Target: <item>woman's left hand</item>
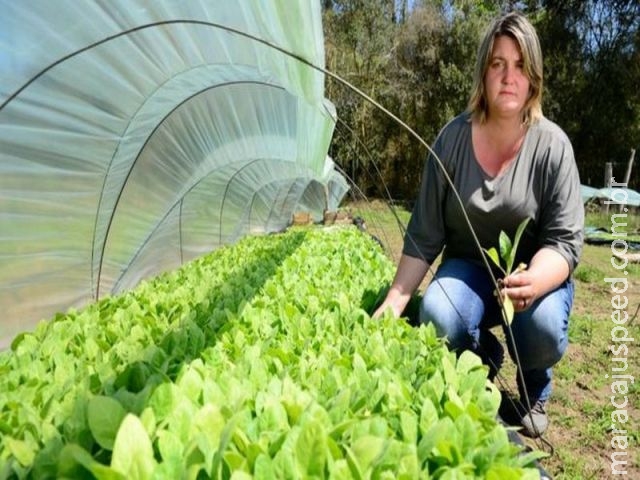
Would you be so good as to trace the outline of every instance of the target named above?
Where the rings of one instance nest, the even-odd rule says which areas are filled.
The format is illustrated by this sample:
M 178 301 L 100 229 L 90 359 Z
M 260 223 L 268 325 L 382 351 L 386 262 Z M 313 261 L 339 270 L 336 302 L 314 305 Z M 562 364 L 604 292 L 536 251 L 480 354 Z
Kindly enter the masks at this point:
M 502 280 L 503 288 L 501 293 L 511 299 L 515 312 L 520 312 L 528 309 L 539 298 L 556 288 L 566 280 L 570 273 L 568 264 L 564 257 L 554 250 L 549 248 L 543 247 L 534 255 L 527 269 L 517 269 Z
M 520 312 L 528 309 L 537 298 L 537 292 L 535 284 L 535 279 L 533 274 L 526 270 L 521 271 L 517 271 L 508 276 L 503 279 L 503 285 L 502 294 L 510 298 L 512 302 L 515 312 Z

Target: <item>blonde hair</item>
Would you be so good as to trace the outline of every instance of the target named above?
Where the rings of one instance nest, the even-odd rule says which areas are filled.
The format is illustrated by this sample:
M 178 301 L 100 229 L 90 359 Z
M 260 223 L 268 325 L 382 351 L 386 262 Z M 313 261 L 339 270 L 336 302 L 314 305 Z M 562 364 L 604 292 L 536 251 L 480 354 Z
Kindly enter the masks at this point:
M 524 72 L 530 83 L 529 97 L 524 107 L 522 122 L 527 125 L 534 123 L 543 117 L 541 102 L 543 86 L 543 67 L 542 54 L 538 37 L 535 29 L 525 16 L 516 12 L 510 12 L 496 19 L 487 30 L 478 50 L 474 74 L 472 91 L 467 110 L 481 123 L 487 122 L 488 108 L 484 80 L 491 58 L 495 39 L 504 35 L 509 36 L 517 43 L 522 56 Z

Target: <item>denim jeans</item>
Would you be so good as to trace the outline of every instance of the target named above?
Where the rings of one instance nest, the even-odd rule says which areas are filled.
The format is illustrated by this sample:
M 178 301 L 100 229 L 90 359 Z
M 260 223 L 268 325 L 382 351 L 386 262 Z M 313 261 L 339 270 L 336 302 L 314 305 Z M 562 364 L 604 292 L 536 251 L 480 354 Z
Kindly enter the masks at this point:
M 494 287 L 486 268 L 466 260 L 453 258 L 443 261 L 427 289 L 421 302 L 420 319 L 422 323 L 433 323 L 439 336 L 446 337 L 450 349 L 459 351 L 470 349 L 482 357 L 481 335 L 492 334 L 487 330 L 498 325 L 503 326 L 510 356 L 515 360 L 511 336 L 504 325 L 498 301 L 494 294 Z M 526 395 L 530 401 L 547 400 L 551 392 L 552 366 L 560 360 L 568 345 L 568 321 L 573 301 L 574 287 L 570 278 L 553 291 L 536 300 L 527 310 L 515 314 L 511 325 L 511 329 L 522 371 L 518 371 L 518 387 L 521 398 L 525 396 L 521 385 L 523 380 L 526 387 Z

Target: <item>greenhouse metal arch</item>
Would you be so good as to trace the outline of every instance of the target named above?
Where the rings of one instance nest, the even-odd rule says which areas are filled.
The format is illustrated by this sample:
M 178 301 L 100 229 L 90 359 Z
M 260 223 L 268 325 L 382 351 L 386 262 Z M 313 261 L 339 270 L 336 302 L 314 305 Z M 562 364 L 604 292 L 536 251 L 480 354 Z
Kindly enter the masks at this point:
M 251 1 L 224 2 L 224 9 L 216 2 L 114 1 L 107 11 L 96 3 L 36 0 L 28 5 L 4 1 L 0 33 L 0 190 L 0 253 L 4 267 L 0 276 L 0 304 L 6 307 L 0 341 L 5 347 L 15 335 L 58 312 L 97 300 L 105 292 L 113 294 L 136 285 L 141 280 L 173 268 L 220 246 L 221 232 L 217 235 L 205 226 L 223 223 L 233 241 L 252 230 L 275 231 L 289 223 L 293 210 L 310 210 L 317 219 L 326 208 L 335 209 L 348 189 L 327 153 L 335 120 L 330 102 L 324 98 L 324 77 L 283 50 L 321 67 L 325 62 L 319 2 L 275 2 L 267 7 Z M 243 183 L 241 188 L 228 189 L 224 204 L 274 205 L 266 215 L 223 214 L 213 218 L 209 203 L 228 183 L 233 172 L 226 165 L 271 157 L 273 162 L 256 162 L 263 170 L 253 177 L 295 169 L 296 174 L 274 178 L 271 186 Z M 304 193 L 318 190 L 329 192 L 323 196 Z M 285 190 L 301 194 L 282 195 Z

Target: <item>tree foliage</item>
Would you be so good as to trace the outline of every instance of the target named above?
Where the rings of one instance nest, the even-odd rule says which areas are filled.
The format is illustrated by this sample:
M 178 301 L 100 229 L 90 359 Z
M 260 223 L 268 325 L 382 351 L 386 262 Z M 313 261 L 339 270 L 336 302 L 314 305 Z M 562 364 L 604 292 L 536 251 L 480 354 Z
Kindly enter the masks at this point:
M 563 127 L 572 141 L 583 183 L 603 187 L 605 162 L 613 162 L 616 181 L 623 180 L 631 148 L 640 148 L 640 3 L 631 0 L 533 0 L 527 1 L 471 0 L 323 0 L 327 67 L 378 101 L 400 118 L 428 143 L 432 143 L 438 132 L 452 117 L 466 108 L 471 86 L 475 58 L 480 39 L 492 18 L 502 12 L 517 9 L 526 14 L 538 30 L 544 55 L 545 81 L 543 104 L 545 115 Z M 427 151 L 404 128 L 349 89 L 335 82 L 328 82 L 327 95 L 336 105 L 339 118 L 330 153 L 358 188 L 367 196 L 386 196 L 385 185 L 394 199 L 409 200 L 415 197 Z M 639 187 L 638 165 L 631 175 L 630 187 Z

